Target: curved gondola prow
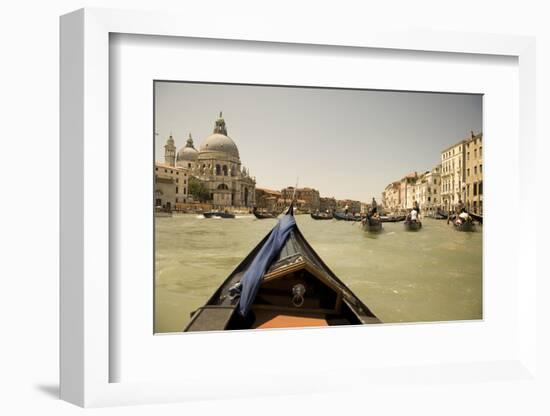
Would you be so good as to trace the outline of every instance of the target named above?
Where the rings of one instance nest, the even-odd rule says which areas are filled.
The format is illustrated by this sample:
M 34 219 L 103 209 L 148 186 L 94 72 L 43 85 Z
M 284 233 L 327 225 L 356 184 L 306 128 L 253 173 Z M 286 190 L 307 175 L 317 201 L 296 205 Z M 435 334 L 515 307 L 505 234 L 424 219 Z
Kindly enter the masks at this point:
M 291 202 L 291 203 L 286 213 L 285 214 L 285 215 L 289 215 L 294 216 L 294 198 Z

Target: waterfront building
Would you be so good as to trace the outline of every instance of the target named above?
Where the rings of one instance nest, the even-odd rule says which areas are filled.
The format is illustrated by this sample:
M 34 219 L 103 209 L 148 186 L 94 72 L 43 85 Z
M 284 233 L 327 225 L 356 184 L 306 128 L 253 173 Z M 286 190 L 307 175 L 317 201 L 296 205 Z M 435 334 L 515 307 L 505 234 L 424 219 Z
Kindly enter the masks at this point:
M 464 194 L 465 196 L 464 201 L 467 211 L 482 215 L 483 213 L 483 176 L 482 133 L 476 135 L 472 130 L 470 138 L 465 142 L 466 161 L 465 165 L 466 169 L 465 175 Z
M 441 166 L 437 165 L 431 170 L 420 175 L 417 180 L 415 186 L 415 198 L 423 214 L 434 214 L 439 206 L 440 202 L 440 192 L 441 176 L 440 172 Z
M 361 201 L 354 200 L 348 199 L 344 199 L 346 200 L 337 200 L 337 209 L 340 210 L 344 210 L 347 206 L 349 214 L 350 213 L 355 213 L 357 214 L 361 212 L 361 208 L 362 204 Z
M 412 209 L 416 198 L 416 182 L 418 179 L 418 172 L 412 172 L 403 177 L 399 182 L 399 204 L 398 206 L 400 211 Z
M 197 151 L 194 146 L 191 133 L 185 146 L 176 153 L 175 141 L 171 134 L 165 145 L 165 166 L 170 167 L 175 171 L 183 170 L 187 172 L 185 189 L 187 193 L 187 175 L 196 178 L 207 190 L 210 196 L 210 201 L 214 206 L 221 207 L 252 208 L 255 204 L 255 180 L 241 163 L 239 151 L 235 143 L 228 135 L 225 121 L 220 113 L 219 117 L 215 122 L 213 133 L 204 139 Z M 191 199 L 186 195 L 186 200 Z
M 322 212 L 331 212 L 335 211 L 337 207 L 337 203 L 335 198 L 333 197 L 320 197 L 319 207 L 319 211 Z
M 225 121 L 220 113 L 219 117 L 215 122 L 213 133 L 206 138 L 200 146 L 195 167 L 192 172 L 193 176 L 198 178 L 201 182 L 205 184 L 210 193 L 211 199 L 215 206 L 226 207 L 253 207 L 255 203 L 255 179 L 250 176 L 249 172 L 241 163 L 239 151 L 235 143 L 228 135 Z
M 280 191 L 271 190 L 262 188 L 256 188 L 255 193 L 256 207 L 261 210 L 265 210 L 269 212 L 278 212 L 282 211 L 279 205 L 282 204 L 284 208 L 284 201 L 280 201 L 282 196 Z
M 466 140 L 462 140 L 457 143 L 445 149 L 441 153 L 441 206 L 447 211 L 452 211 L 456 209 L 460 201 L 464 202 L 463 187 L 465 180 L 465 146 Z
M 400 181 L 396 181 L 387 185 L 382 195 L 382 204 L 386 210 L 392 213 L 400 211 Z
M 155 165 L 155 206 L 164 210 L 170 211 L 176 208 L 176 205 L 180 203 L 186 203 L 189 201 L 188 188 L 188 170 L 183 168 L 167 164 L 157 163 Z
M 297 207 L 298 208 L 304 211 L 311 212 L 315 212 L 320 209 L 320 195 L 318 190 L 311 188 L 306 187 L 302 188 L 295 188 L 291 186 L 281 189 L 281 195 L 284 200 L 292 200 L 293 196 L 296 199 Z M 303 203 L 299 205 L 298 201 L 303 201 Z

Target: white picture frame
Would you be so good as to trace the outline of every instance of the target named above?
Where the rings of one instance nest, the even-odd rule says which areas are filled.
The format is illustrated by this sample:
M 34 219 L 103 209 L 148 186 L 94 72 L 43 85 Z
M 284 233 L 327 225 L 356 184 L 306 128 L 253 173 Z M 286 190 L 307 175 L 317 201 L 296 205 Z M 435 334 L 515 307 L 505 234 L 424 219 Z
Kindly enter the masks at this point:
M 276 373 L 266 370 L 261 384 L 250 378 L 263 374 L 261 369 L 241 369 L 244 375 L 230 388 L 225 382 L 195 375 L 187 379 L 132 382 L 114 381 L 111 370 L 114 362 L 121 359 L 111 347 L 112 329 L 110 311 L 115 310 L 109 277 L 115 260 L 109 250 L 113 217 L 110 204 L 110 172 L 114 171 L 109 150 L 110 124 L 110 75 L 109 70 L 110 34 L 117 34 L 216 39 L 253 42 L 276 42 L 281 44 L 328 45 L 336 49 L 345 47 L 435 52 L 444 54 L 499 55 L 517 58 L 519 71 L 519 133 L 517 140 L 524 144 L 535 144 L 535 43 L 532 37 L 462 33 L 398 32 L 367 29 L 359 36 L 353 32 L 328 33 L 321 28 L 314 28 L 305 34 L 298 29 L 280 30 L 277 24 L 242 29 L 239 35 L 221 26 L 206 26 L 200 20 L 182 25 L 183 16 L 177 14 L 90 9 L 83 9 L 61 17 L 61 340 L 61 398 L 82 407 L 182 401 L 196 399 L 246 397 L 258 395 L 329 392 L 374 385 L 376 379 L 386 385 L 395 377 L 405 384 L 418 380 L 428 384 L 436 380 L 444 383 L 456 381 L 478 383 L 487 379 L 518 383 L 537 383 L 536 338 L 536 230 L 525 226 L 516 243 L 518 269 L 512 272 L 517 276 L 522 271 L 517 298 L 517 348 L 494 361 L 482 359 L 466 363 L 442 362 L 438 364 L 417 361 L 414 377 L 410 377 L 410 368 L 402 371 L 387 366 L 379 368 L 368 367 L 370 377 L 365 377 L 362 367 L 334 366 L 326 370 L 336 382 L 315 383 L 316 372 L 289 380 L 287 371 Z M 535 146 L 523 145 L 518 154 L 518 194 L 526 204 L 534 197 L 533 185 L 528 178 L 527 168 L 535 165 Z M 405 331 L 419 331 L 419 326 L 409 326 Z M 444 332 L 456 331 L 458 326 L 449 326 Z M 311 331 L 302 337 L 320 336 Z M 163 344 L 174 342 L 164 336 Z M 241 342 L 233 334 L 231 342 Z

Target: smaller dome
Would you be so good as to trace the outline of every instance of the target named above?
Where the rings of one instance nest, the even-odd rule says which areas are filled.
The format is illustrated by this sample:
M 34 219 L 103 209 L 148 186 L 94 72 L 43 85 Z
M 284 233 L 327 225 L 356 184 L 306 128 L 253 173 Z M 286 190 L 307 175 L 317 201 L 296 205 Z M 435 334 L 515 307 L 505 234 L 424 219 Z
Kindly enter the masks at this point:
M 194 162 L 197 160 L 198 156 L 198 151 L 194 148 L 193 141 L 191 134 L 189 134 L 189 137 L 187 141 L 186 146 L 180 149 L 177 154 L 177 161 L 189 161 Z

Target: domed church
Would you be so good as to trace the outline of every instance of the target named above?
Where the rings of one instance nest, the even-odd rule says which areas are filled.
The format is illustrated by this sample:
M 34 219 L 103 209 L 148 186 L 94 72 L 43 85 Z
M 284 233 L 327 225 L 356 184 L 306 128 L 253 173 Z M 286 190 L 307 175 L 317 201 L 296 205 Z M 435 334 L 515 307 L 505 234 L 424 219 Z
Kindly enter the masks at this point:
M 167 143 L 165 155 L 166 165 L 173 161 L 178 167 L 188 169 L 189 175 L 198 179 L 205 184 L 210 193 L 212 202 L 215 206 L 226 207 L 253 207 L 255 203 L 255 178 L 251 177 L 248 171 L 241 163 L 239 152 L 236 144 L 228 135 L 226 124 L 221 112 L 215 123 L 213 133 L 204 139 L 197 152 L 194 146 L 192 138 L 190 134 L 186 145 L 179 150 L 174 158 L 175 148 L 172 143 Z

